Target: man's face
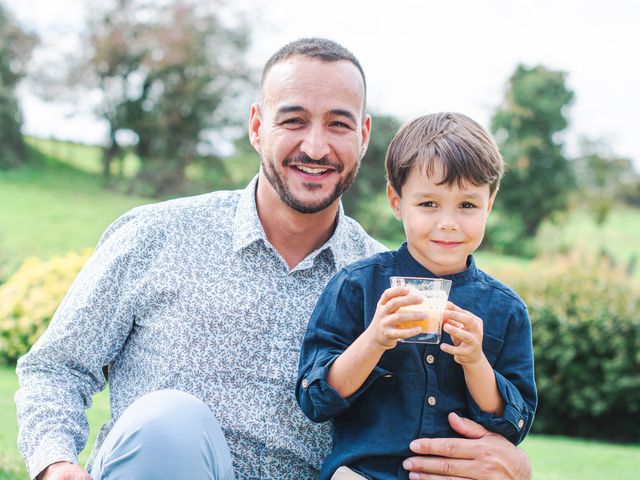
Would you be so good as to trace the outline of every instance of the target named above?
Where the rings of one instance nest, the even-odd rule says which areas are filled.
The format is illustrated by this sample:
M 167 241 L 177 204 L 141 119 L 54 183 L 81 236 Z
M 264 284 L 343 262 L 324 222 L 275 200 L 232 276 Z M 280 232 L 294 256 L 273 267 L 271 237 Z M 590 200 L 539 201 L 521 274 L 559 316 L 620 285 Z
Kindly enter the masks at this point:
M 291 208 L 302 213 L 316 213 L 334 204 L 353 182 L 368 141 L 370 129 L 370 117 L 364 115 L 364 82 L 358 69 L 349 61 L 325 62 L 303 57 L 296 57 L 272 66 L 264 81 L 261 96 L 261 103 L 252 107 L 249 131 L 251 142 L 261 156 L 261 172 L 280 199 Z

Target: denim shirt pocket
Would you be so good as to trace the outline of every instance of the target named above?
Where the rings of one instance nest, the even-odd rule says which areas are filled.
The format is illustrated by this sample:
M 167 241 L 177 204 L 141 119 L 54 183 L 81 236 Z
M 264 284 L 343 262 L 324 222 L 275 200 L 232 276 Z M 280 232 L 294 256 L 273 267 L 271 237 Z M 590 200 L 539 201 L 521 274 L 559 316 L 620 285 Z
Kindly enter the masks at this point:
M 493 336 L 486 334 L 483 337 L 482 348 L 485 355 L 491 366 L 494 367 L 498 356 L 502 348 L 503 344 L 503 340 Z

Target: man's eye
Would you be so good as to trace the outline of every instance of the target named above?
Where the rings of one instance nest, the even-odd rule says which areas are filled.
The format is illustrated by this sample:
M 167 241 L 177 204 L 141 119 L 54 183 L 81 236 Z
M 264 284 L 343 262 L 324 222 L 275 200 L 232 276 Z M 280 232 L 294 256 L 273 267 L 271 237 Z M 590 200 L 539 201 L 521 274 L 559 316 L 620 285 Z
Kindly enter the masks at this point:
M 286 119 L 281 122 L 282 125 L 293 125 L 293 126 L 297 125 L 301 125 L 304 123 L 302 119 L 298 118 L 289 118 L 291 119 Z
M 340 121 L 335 121 L 331 123 L 331 126 L 341 128 L 351 129 L 350 125 Z

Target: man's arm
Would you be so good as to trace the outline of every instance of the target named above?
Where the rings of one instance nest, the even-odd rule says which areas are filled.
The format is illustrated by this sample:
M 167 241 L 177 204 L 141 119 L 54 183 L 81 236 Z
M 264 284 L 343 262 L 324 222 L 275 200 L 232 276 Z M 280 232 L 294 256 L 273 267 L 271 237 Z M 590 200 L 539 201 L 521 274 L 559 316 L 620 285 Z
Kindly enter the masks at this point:
M 447 438 L 431 439 L 425 438 L 414 440 L 410 446 L 411 450 L 423 456 L 408 457 L 402 465 L 410 472 L 409 478 L 413 480 L 435 479 L 436 478 L 484 480 L 530 480 L 532 476 L 529 460 L 526 454 L 503 437 L 487 430 L 473 421 L 459 417 L 454 413 L 449 413 L 449 422 L 453 429 L 467 438 L 459 439 Z
M 105 382 L 101 368 L 110 362 L 121 349 L 132 327 L 133 315 L 131 298 L 136 298 L 130 287 L 145 269 L 139 258 L 154 258 L 154 247 L 145 234 L 147 227 L 129 216 L 114 223 L 104 236 L 99 246 L 83 268 L 56 312 L 47 330 L 27 354 L 20 359 L 16 371 L 21 385 L 15 396 L 19 427 L 18 444 L 32 479 L 53 463 L 62 462 L 77 463 L 77 454 L 85 445 L 89 430 L 85 409 L 91 405 L 93 394 L 104 388 Z

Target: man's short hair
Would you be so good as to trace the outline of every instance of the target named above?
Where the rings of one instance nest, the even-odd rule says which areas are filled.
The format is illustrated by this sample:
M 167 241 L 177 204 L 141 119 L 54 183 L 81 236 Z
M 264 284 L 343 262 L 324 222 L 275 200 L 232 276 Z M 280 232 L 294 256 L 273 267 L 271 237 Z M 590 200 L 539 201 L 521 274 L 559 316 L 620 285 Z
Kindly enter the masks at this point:
M 433 176 L 436 161 L 441 160 L 443 167 L 443 177 L 437 185 L 452 185 L 456 183 L 460 186 L 467 182 L 477 186 L 489 185 L 491 195 L 498 189 L 500 180 L 504 172 L 504 161 L 492 136 L 479 124 L 463 114 L 447 112 L 422 116 L 405 124 L 397 133 L 388 147 L 385 162 L 387 180 L 397 194 L 401 197 L 401 189 L 414 165 L 418 165 L 429 177 Z
M 319 60 L 325 62 L 334 62 L 344 60 L 349 62 L 356 66 L 360 73 L 363 81 L 365 94 L 365 105 L 366 103 L 366 78 L 362 66 L 356 57 L 348 50 L 334 41 L 323 38 L 301 38 L 285 45 L 272 55 L 266 63 L 262 72 L 260 84 L 260 92 L 262 90 L 267 74 L 274 65 L 296 56 L 300 56 Z

